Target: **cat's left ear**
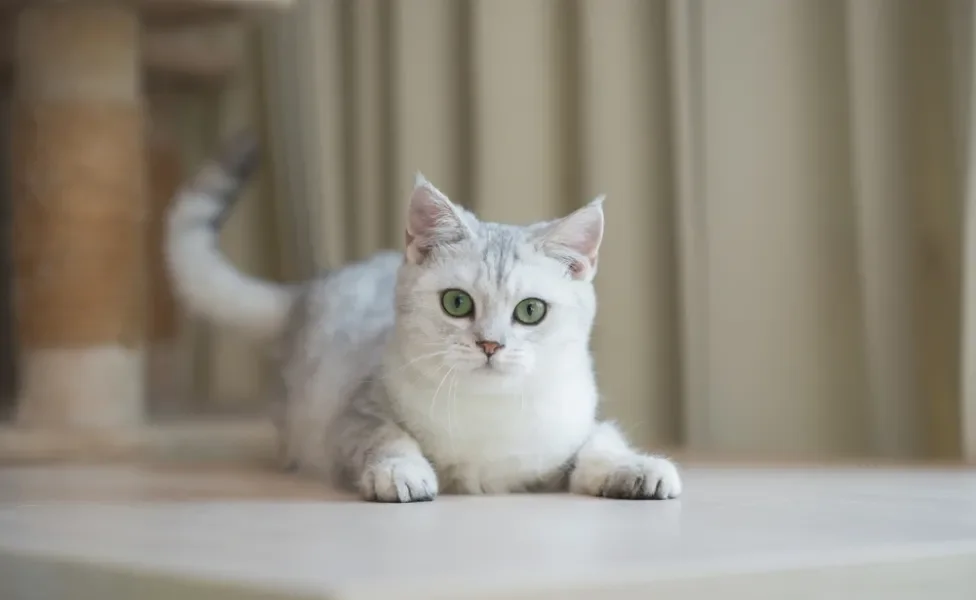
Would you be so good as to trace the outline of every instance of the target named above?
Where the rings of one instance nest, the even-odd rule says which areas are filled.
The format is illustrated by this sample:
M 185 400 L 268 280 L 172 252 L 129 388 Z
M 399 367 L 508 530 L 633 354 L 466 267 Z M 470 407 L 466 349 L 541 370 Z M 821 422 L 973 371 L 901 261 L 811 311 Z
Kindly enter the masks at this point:
M 604 224 L 603 202 L 606 196 L 600 195 L 589 203 L 567 216 L 543 225 L 535 235 L 542 251 L 549 256 L 566 264 L 571 277 L 576 280 L 591 281 L 596 274 L 599 249 L 603 238 Z

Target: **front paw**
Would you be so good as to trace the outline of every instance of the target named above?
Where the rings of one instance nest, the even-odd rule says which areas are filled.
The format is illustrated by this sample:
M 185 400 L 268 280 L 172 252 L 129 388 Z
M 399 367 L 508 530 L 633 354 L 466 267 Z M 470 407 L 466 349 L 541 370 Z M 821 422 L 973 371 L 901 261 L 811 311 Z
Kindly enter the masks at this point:
M 381 502 L 397 502 L 401 503 L 429 501 L 434 499 L 438 492 L 438 483 L 436 474 L 428 461 L 421 456 L 398 456 L 385 458 L 367 467 L 360 480 L 360 491 L 366 500 Z
M 577 469 L 571 474 L 570 489 L 575 493 L 619 499 L 669 499 L 676 498 L 681 494 L 682 484 L 676 466 L 668 459 L 646 456 L 635 456 L 629 459 L 604 463 L 598 467 L 594 465 Z

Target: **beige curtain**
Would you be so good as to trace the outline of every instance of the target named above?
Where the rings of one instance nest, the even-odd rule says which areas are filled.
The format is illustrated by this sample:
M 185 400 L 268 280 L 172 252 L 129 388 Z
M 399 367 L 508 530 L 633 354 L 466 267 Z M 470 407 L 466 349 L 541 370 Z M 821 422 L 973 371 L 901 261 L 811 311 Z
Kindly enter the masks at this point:
M 600 192 L 608 193 L 606 239 L 598 280 L 601 308 L 593 343 L 607 410 L 640 444 L 687 448 L 692 454 L 770 456 L 976 457 L 976 365 L 965 339 L 976 339 L 976 320 L 963 317 L 976 271 L 976 249 L 964 264 L 964 199 L 973 197 L 970 115 L 973 11 L 970 2 L 955 0 L 369 0 L 299 0 L 291 12 L 262 32 L 262 80 L 273 152 L 272 186 L 280 250 L 288 276 L 301 276 L 399 243 L 412 172 L 419 169 L 455 199 L 488 218 L 522 223 L 564 213 Z M 257 252 L 251 237 L 228 246 L 239 254 Z M 266 221 L 254 218 L 250 236 Z

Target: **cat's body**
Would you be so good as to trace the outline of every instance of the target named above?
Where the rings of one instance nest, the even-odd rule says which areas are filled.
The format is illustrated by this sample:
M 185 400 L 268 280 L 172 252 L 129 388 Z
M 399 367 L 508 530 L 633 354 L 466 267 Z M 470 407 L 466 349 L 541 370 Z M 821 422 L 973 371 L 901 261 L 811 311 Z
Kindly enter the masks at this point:
M 628 498 L 666 498 L 679 496 L 681 486 L 675 466 L 666 460 L 631 451 L 615 427 L 596 421 L 598 394 L 588 346 L 596 305 L 592 282 L 604 222 L 599 200 L 563 219 L 524 227 L 485 223 L 450 202 L 424 179 L 419 179 L 411 200 L 405 253 L 385 252 L 297 287 L 278 286 L 242 276 L 216 253 L 215 225 L 252 164 L 254 148 L 238 142 L 218 165 L 211 165 L 180 194 L 171 219 L 168 255 L 176 286 L 188 307 L 218 322 L 249 330 L 275 346 L 279 364 L 276 395 L 282 456 L 287 464 L 353 486 L 367 499 L 387 501 L 429 500 L 442 491 L 476 494 L 568 489 L 581 493 Z

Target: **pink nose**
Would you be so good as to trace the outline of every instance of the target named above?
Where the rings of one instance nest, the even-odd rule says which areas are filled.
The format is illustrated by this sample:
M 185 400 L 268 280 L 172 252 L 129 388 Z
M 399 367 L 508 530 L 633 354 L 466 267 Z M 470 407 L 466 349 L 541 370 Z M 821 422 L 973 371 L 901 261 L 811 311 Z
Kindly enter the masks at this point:
M 486 356 L 490 357 L 505 346 L 494 341 L 489 341 L 481 340 L 476 342 L 476 345 L 482 349 Z

